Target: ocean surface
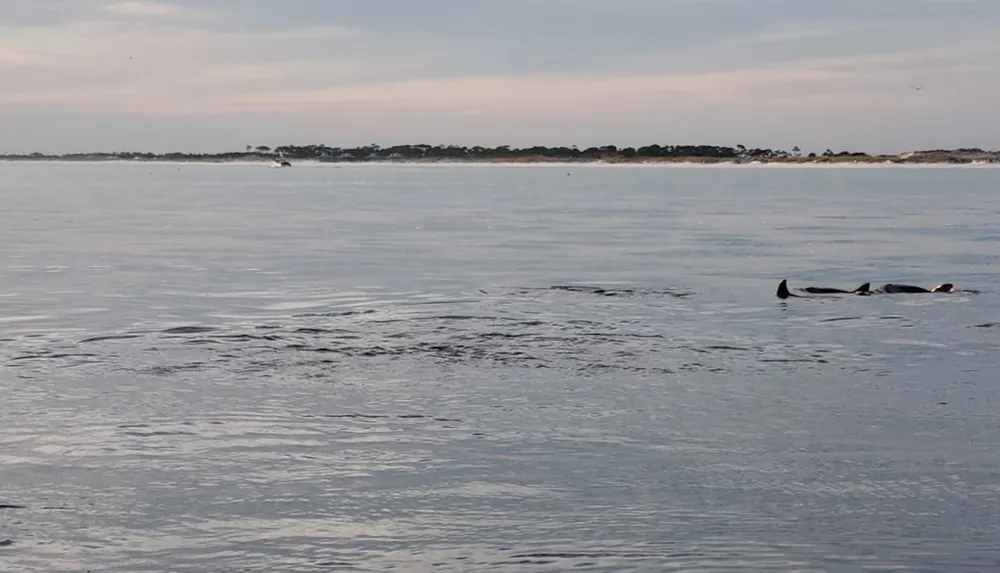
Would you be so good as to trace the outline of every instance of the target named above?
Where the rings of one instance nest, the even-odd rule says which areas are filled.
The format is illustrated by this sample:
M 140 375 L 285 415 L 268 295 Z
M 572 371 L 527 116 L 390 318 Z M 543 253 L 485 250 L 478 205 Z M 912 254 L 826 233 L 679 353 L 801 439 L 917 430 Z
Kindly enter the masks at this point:
M 993 572 L 1000 565 L 1000 169 L 981 167 L 306 165 L 277 170 L 259 165 L 0 163 L 0 570 L 13 572 L 624 571 L 749 572 Z M 783 277 L 794 287 L 952 283 L 977 292 L 777 299 L 774 288 Z

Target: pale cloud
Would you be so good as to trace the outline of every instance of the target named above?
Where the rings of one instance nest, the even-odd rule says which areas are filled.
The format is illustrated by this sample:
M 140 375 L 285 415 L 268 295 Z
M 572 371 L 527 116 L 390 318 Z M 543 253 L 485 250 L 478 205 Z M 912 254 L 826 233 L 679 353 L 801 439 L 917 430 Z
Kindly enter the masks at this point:
M 843 38 L 859 32 L 872 30 L 876 27 L 886 28 L 887 24 L 881 23 L 835 22 L 822 25 L 806 22 L 788 22 L 756 34 L 726 38 L 713 43 L 714 47 L 732 48 L 771 44 L 793 44 L 808 40 L 836 38 Z
M 801 92 L 836 85 L 838 73 L 803 69 L 754 69 L 711 74 L 683 74 L 656 76 L 536 76 L 458 77 L 400 82 L 384 82 L 309 90 L 282 90 L 239 95 L 228 98 L 220 109 L 263 112 L 285 109 L 320 110 L 332 105 L 351 108 L 473 113 L 518 112 L 580 117 L 619 106 L 630 106 L 663 102 L 658 107 L 680 110 L 694 106 L 731 104 L 749 95 L 780 96 L 780 90 L 793 87 Z
M 326 26 L 312 26 L 298 27 L 291 29 L 278 30 L 258 33 L 256 37 L 262 40 L 320 40 L 343 39 L 354 39 L 366 36 L 364 30 L 342 26 L 328 25 Z
M 45 62 L 39 56 L 22 50 L 6 49 L 0 46 L 0 70 L 5 69 L 12 70 L 22 67 L 35 67 L 43 64 Z
M 117 2 L 109 3 L 104 6 L 104 10 L 112 14 L 127 16 L 150 17 L 178 16 L 191 13 L 189 10 L 176 4 L 170 4 L 162 2 L 157 2 L 149 0 L 123 0 Z
M 309 85 L 319 82 L 335 83 L 371 77 L 377 66 L 328 55 L 323 59 L 290 60 L 286 54 L 316 50 L 315 41 L 335 42 L 360 35 L 348 28 L 331 26 L 306 28 L 299 32 L 287 30 L 272 30 L 255 33 L 227 32 L 165 24 L 105 21 L 84 21 L 57 27 L 15 29 L 0 39 L 0 71 L 18 66 L 18 73 L 9 75 L 0 93 L 0 103 L 34 105 L 55 104 L 59 109 L 98 113 L 115 109 L 123 113 L 187 113 L 191 110 L 213 110 L 223 96 L 249 89 L 263 89 L 290 82 Z
M 985 71 L 996 69 L 994 63 L 1000 55 L 1000 41 L 967 43 L 956 50 L 918 50 L 857 57 L 800 61 L 782 65 L 743 68 L 707 73 L 682 73 L 621 76 L 599 75 L 545 75 L 457 77 L 398 82 L 377 82 L 304 90 L 300 89 L 260 90 L 227 98 L 217 112 L 229 109 L 238 112 L 270 112 L 287 109 L 320 111 L 334 105 L 341 109 L 396 110 L 467 113 L 516 113 L 533 115 L 581 118 L 622 108 L 640 109 L 650 113 L 684 113 L 699 109 L 731 108 L 785 110 L 823 109 L 827 112 L 877 110 L 888 106 L 905 107 L 917 102 L 903 89 L 917 72 L 947 80 L 949 89 L 941 89 L 936 97 L 955 96 L 955 87 L 977 81 Z M 1000 96 L 1000 82 L 991 82 L 989 89 Z

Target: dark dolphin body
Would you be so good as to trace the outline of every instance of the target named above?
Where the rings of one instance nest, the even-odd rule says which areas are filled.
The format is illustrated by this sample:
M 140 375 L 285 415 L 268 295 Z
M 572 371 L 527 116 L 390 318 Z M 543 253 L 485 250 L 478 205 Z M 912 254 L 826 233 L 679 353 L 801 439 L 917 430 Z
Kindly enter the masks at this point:
M 851 291 L 828 287 L 806 287 L 799 290 L 812 294 L 854 294 L 865 295 L 870 294 L 870 283 L 865 283 Z M 786 299 L 790 297 L 801 297 L 801 295 L 792 294 L 787 287 L 787 280 L 783 279 L 779 284 L 777 289 L 776 296 L 781 299 Z
M 851 291 L 828 287 L 805 287 L 799 290 L 813 294 L 868 294 L 870 291 L 870 283 L 865 283 L 856 289 Z
M 944 283 L 933 288 L 929 289 L 917 286 L 900 284 L 894 284 L 890 283 L 882 286 L 878 291 L 879 292 L 890 294 L 901 293 L 913 294 L 920 293 L 950 293 L 955 291 L 953 283 Z

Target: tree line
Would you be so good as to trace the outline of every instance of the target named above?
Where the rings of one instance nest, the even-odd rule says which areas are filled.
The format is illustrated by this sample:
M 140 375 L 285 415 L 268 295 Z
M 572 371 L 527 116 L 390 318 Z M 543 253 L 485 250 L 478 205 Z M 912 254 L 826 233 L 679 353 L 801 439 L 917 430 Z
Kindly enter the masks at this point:
M 261 147 L 254 148 L 259 153 L 270 153 L 292 159 L 305 159 L 355 161 L 383 159 L 456 159 L 479 160 L 533 158 L 568 159 L 663 158 L 768 159 L 790 156 L 798 152 L 797 148 L 791 153 L 781 150 L 755 148 L 750 149 L 740 144 L 734 147 L 710 145 L 651 145 L 639 147 L 619 147 L 614 145 L 594 146 L 581 149 L 576 146 L 546 146 L 516 147 L 505 145 L 495 147 L 446 145 L 398 145 L 386 147 L 372 144 L 353 148 L 332 147 L 321 145 L 284 145 L 273 148 Z
M 114 159 L 137 160 L 234 160 L 260 158 L 279 158 L 327 161 L 348 161 L 445 159 L 464 160 L 493 160 L 533 158 L 559 160 L 598 160 L 646 158 L 686 158 L 767 160 L 801 155 L 797 146 L 790 152 L 778 149 L 750 148 L 740 145 L 734 147 L 710 145 L 652 145 L 637 147 L 619 147 L 615 145 L 594 146 L 581 149 L 576 146 L 546 146 L 516 147 L 505 145 L 495 147 L 421 144 L 383 147 L 376 144 L 354 147 L 334 147 L 323 145 L 246 146 L 245 150 L 217 153 L 194 153 L 176 152 L 158 153 L 126 151 L 59 154 L 46 154 L 40 153 L 0 155 L 6 159 Z M 847 151 L 836 154 L 829 150 L 823 155 L 849 155 Z

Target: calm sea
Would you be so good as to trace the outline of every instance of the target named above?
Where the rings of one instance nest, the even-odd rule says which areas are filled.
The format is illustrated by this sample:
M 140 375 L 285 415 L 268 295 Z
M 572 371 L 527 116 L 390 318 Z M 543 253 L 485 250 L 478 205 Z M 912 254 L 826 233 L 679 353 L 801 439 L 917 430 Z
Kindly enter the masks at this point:
M 0 163 L 0 570 L 16 572 L 611 571 L 842 572 L 984 572 L 1000 570 L 1000 172 L 984 167 L 936 168 L 300 165 L 284 170 L 251 165 Z M 947 281 L 980 294 L 851 296 L 779 301 L 773 294 L 782 277 L 793 286 L 901 282 L 929 287 Z

